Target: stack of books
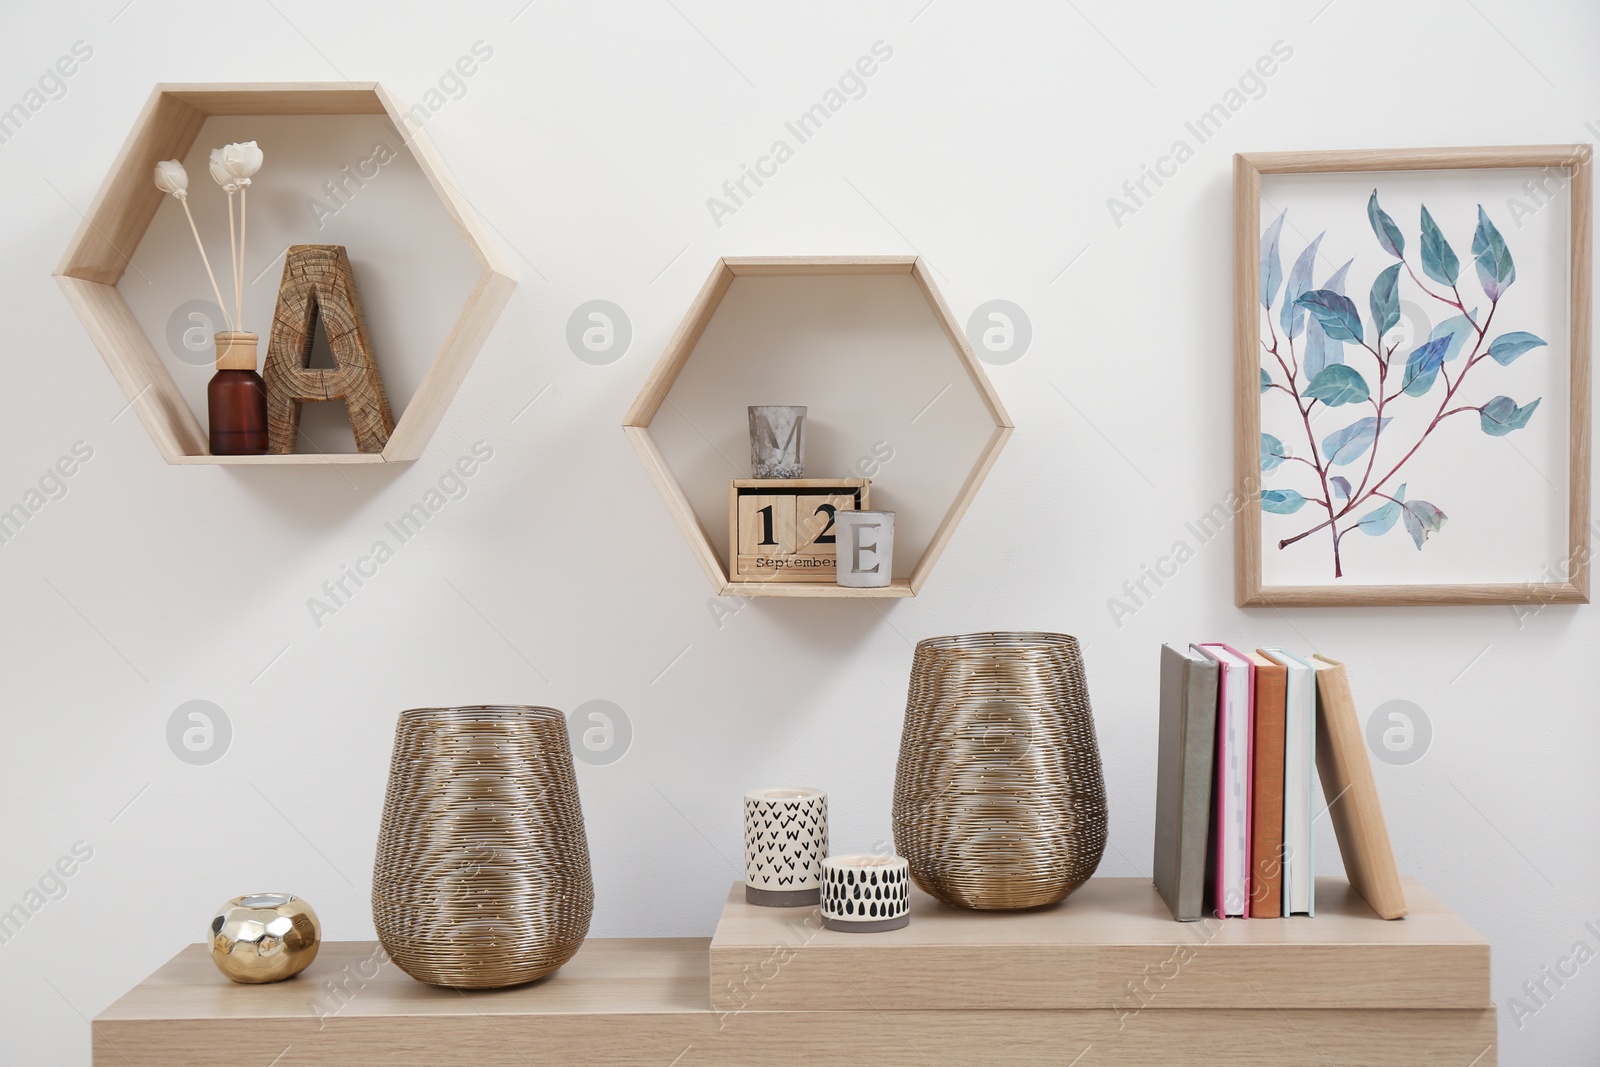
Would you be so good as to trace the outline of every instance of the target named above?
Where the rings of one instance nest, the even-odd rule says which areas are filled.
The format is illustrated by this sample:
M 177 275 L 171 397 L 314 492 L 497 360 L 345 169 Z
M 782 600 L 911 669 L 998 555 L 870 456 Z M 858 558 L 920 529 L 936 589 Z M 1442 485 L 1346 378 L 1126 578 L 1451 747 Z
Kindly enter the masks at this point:
M 1165 644 L 1161 652 L 1160 734 L 1154 880 L 1176 920 L 1196 921 L 1208 912 L 1219 917 L 1272 918 L 1315 915 L 1314 824 L 1322 815 L 1315 793 L 1318 776 L 1350 882 L 1382 919 L 1403 917 L 1405 902 L 1345 668 L 1336 661 L 1268 646 L 1248 653 L 1225 643 L 1196 643 L 1184 651 Z

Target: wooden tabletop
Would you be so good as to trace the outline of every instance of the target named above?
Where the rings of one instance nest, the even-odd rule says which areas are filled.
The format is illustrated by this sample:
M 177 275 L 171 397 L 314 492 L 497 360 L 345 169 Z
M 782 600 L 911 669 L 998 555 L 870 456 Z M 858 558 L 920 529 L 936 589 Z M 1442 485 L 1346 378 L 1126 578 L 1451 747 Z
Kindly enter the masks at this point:
M 1319 917 L 1178 924 L 1172 921 L 1147 881 L 1096 878 L 1061 905 L 1028 913 L 991 914 L 945 908 L 918 894 L 907 929 L 869 936 L 820 930 L 814 909 L 751 909 L 735 885 L 715 938 L 591 939 L 564 969 L 539 982 L 513 989 L 463 992 L 427 986 L 406 976 L 371 942 L 325 942 L 315 963 L 297 979 L 263 986 L 235 985 L 214 970 L 206 946 L 190 945 L 93 1021 L 95 1064 L 122 1067 L 522 1067 L 540 1063 L 568 1067 L 746 1067 L 753 1063 L 825 1062 L 840 1067 L 1060 1066 L 1092 1048 L 1096 1067 L 1301 1067 L 1407 1067 L 1419 1063 L 1495 1064 L 1496 1012 L 1488 996 L 1488 945 L 1418 884 L 1406 884 L 1412 915 L 1396 923 L 1377 920 L 1338 881 L 1319 883 Z

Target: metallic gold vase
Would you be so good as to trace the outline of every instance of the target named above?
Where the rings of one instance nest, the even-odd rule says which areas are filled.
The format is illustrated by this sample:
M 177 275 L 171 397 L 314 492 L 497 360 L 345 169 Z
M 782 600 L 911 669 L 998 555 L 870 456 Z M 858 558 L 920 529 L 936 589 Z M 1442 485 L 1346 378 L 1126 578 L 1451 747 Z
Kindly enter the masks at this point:
M 1101 859 L 1108 833 L 1105 789 L 1081 655 L 1075 637 L 1046 633 L 980 633 L 920 641 L 915 652 L 894 792 L 893 829 L 897 852 L 907 860 L 914 883 L 947 904 L 986 910 L 1021 909 L 1057 903 L 1089 878 Z
M 531 982 L 556 971 L 577 953 L 588 931 L 594 901 L 590 861 L 564 714 L 552 708 L 479 706 L 407 710 L 399 718 L 379 839 L 373 890 L 374 921 L 383 948 L 401 969 L 421 982 L 456 988 L 495 988 Z

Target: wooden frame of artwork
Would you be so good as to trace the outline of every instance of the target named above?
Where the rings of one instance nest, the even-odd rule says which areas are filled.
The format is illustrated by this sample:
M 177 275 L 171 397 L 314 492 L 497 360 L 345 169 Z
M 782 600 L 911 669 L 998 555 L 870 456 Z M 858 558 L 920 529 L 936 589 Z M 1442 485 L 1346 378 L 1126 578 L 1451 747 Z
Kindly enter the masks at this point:
M 1235 155 L 1234 206 L 1235 426 L 1236 603 L 1241 606 L 1588 603 L 1589 581 L 1591 146 L 1567 144 L 1539 146 L 1259 153 Z M 1535 580 L 1467 582 L 1342 581 L 1340 543 L 1343 532 L 1390 532 L 1401 517 L 1419 552 L 1449 516 L 1426 500 L 1405 500 L 1405 487 L 1391 481 L 1445 416 L 1477 413 L 1484 434 L 1498 438 L 1526 425 L 1534 409 L 1503 396 L 1446 410 L 1468 371 L 1487 356 L 1503 370 L 1524 351 L 1549 343 L 1522 331 L 1489 337 L 1506 323 L 1492 323 L 1502 294 L 1516 280 L 1512 257 L 1500 233 L 1480 209 L 1470 252 L 1458 243 L 1459 257 L 1422 204 L 1421 231 L 1400 229 L 1380 205 L 1376 186 L 1366 209 L 1372 247 L 1393 258 L 1368 292 L 1358 283 L 1344 299 L 1342 268 L 1320 290 L 1283 281 L 1275 228 L 1262 231 L 1262 176 L 1533 169 L 1549 176 L 1548 186 L 1565 190 L 1570 232 L 1554 231 L 1566 240 L 1566 325 L 1549 324 L 1546 336 L 1567 337 L 1566 458 L 1565 559 L 1548 561 Z M 1431 394 L 1440 406 L 1415 446 L 1373 486 L 1370 481 L 1385 421 L 1383 403 Z M 1263 547 L 1282 548 L 1319 529 L 1328 531 L 1335 585 L 1266 581 Z M 1402 284 L 1460 309 L 1407 356 L 1384 344 Z M 1299 384 L 1314 368 L 1335 369 L 1312 357 L 1312 331 L 1364 347 L 1379 386 L 1373 394 L 1359 371 Z M 1290 454 L 1290 446 L 1269 448 L 1263 429 L 1263 397 L 1275 388 L 1291 395 L 1306 424 L 1301 446 L 1316 460 Z M 1355 423 L 1318 443 L 1311 416 L 1321 395 L 1340 405 L 1355 401 L 1376 407 L 1376 416 L 1363 419 L 1368 445 L 1348 436 Z M 1264 487 L 1264 473 L 1287 461 L 1307 463 L 1322 487 L 1322 496 Z M 1263 520 L 1309 502 L 1307 531 L 1264 547 Z M 1286 320 L 1305 309 L 1304 363 L 1281 363 L 1277 319 L 1287 341 L 1294 337 Z M 1340 437 L 1371 453 L 1364 466 L 1349 461 Z M 1316 261 L 1319 237 L 1307 245 L 1301 259 Z M 1274 301 L 1282 283 L 1283 305 L 1263 303 L 1263 288 Z M 1440 362 L 1465 354 L 1454 373 Z M 1559 520 L 1550 519 L 1548 537 L 1559 538 Z M 1281 274 L 1270 278 L 1262 269 L 1264 259 Z M 1352 464 L 1330 479 L 1335 461 Z M 1489 310 L 1481 324 L 1476 318 L 1486 298 Z M 1560 493 L 1559 481 L 1546 478 L 1551 493 Z M 1368 305 L 1374 325 L 1362 329 Z M 1329 515 L 1318 525 L 1319 506 Z M 1368 501 L 1377 506 L 1359 517 Z

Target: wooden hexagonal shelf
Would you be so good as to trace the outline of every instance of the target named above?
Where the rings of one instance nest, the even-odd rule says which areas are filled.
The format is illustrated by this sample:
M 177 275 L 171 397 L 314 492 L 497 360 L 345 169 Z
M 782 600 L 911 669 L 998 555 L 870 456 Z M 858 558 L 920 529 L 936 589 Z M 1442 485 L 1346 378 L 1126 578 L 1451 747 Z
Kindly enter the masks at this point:
M 377 82 L 320 83 L 158 84 L 55 272 L 57 280 L 166 461 L 175 464 L 235 464 L 250 465 L 406 462 L 419 457 L 516 284 L 421 128 L 409 128 L 395 101 Z M 251 456 L 210 456 L 207 435 L 117 286 L 163 201 L 151 178 L 156 161 L 187 156 L 207 119 L 216 116 L 344 116 L 385 115 L 470 250 L 480 270 L 466 302 L 381 453 L 321 453 Z
M 909 597 L 919 592 L 1013 429 L 998 396 L 930 276 L 926 263 L 916 256 L 728 257 L 718 261 L 624 420 L 624 429 L 718 595 L 793 597 Z M 745 404 L 809 403 L 808 434 L 816 445 L 819 411 L 868 424 L 926 452 L 944 450 L 915 477 L 906 469 L 892 500 L 880 500 L 878 483 L 873 483 L 873 507 L 893 504 L 898 517 L 896 578 L 889 587 L 862 589 L 823 583 L 729 582 L 726 546 L 710 531 L 727 529 L 714 501 L 726 501 L 727 482 L 717 479 L 749 477 L 736 456 Z M 851 437 L 854 426 L 835 426 L 822 433 L 825 465 L 866 446 Z M 863 476 L 879 457 L 898 448 L 886 438 L 876 442 L 857 469 L 818 469 L 808 457 L 806 477 Z M 936 404 L 962 423 L 949 431 L 934 418 L 917 425 Z M 714 393 L 712 398 L 685 396 L 684 389 Z M 953 498 L 937 520 L 946 493 Z M 691 452 L 705 462 L 684 461 Z

